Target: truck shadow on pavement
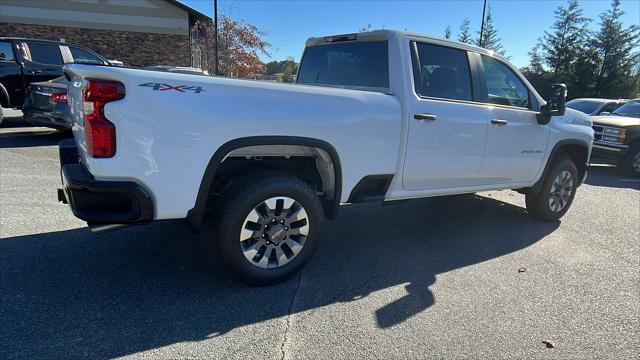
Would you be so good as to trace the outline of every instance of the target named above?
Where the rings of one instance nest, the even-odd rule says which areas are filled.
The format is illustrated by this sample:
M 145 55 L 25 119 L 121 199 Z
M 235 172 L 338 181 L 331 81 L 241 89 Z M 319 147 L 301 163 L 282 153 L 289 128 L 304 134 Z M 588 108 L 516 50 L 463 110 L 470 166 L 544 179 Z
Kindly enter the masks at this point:
M 524 209 L 489 198 L 477 196 L 426 199 L 389 206 L 371 205 L 344 206 L 337 220 L 326 222 L 322 243 L 308 266 L 297 277 L 278 285 L 266 287 L 249 287 L 236 282 L 224 270 L 215 254 L 211 257 L 205 232 L 194 237 L 182 222 L 163 222 L 95 236 L 85 228 L 0 239 L 2 337 L 0 341 L 0 358 L 111 358 L 155 349 L 180 342 L 205 340 L 234 330 L 234 336 L 242 336 L 242 327 L 341 302 L 359 301 L 375 292 L 392 287 L 405 286 L 408 293 L 376 310 L 372 315 L 380 328 L 390 328 L 429 308 L 436 301 L 429 287 L 436 282 L 436 275 L 500 257 L 530 246 L 554 231 L 560 223 L 539 223 L 530 218 Z M 283 333 L 270 334 L 276 348 L 282 341 Z M 238 341 L 262 343 L 264 339 L 248 337 Z M 508 267 L 503 272 L 517 272 L 517 268 Z
M 602 187 L 625 188 L 640 190 L 640 179 L 633 178 L 623 173 L 619 168 L 610 166 L 592 165 L 589 170 L 585 184 Z
M 7 148 L 20 148 L 57 145 L 60 140 L 71 137 L 71 132 L 64 132 L 48 128 L 40 127 L 33 127 L 19 117 L 5 119 L 0 126 L 0 149 Z

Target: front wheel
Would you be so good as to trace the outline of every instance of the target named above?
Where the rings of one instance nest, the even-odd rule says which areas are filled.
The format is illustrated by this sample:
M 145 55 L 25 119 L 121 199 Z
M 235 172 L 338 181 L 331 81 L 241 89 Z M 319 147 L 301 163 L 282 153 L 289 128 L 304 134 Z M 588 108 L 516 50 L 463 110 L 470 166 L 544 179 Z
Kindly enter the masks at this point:
M 529 213 L 536 218 L 545 221 L 557 221 L 567 212 L 571 205 L 574 198 L 579 181 L 577 169 L 573 161 L 563 154 L 554 163 L 549 170 L 538 193 L 528 193 L 526 196 L 526 207 Z
M 283 281 L 301 269 L 309 259 L 317 244 L 323 218 L 321 204 L 313 188 L 303 181 L 286 173 L 264 170 L 249 175 L 239 180 L 227 189 L 219 201 L 222 208 L 220 212 L 216 232 L 216 244 L 230 273 L 241 281 L 252 284 L 269 284 Z
M 640 143 L 636 143 L 629 148 L 629 150 L 622 161 L 622 166 L 626 173 L 632 176 L 640 177 Z

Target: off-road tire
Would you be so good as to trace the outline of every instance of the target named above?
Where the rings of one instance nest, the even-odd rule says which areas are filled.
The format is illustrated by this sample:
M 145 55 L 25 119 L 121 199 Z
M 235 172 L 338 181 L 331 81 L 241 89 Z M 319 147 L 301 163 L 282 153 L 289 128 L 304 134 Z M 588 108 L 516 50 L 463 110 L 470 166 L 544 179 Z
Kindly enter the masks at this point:
M 537 193 L 531 192 L 527 193 L 526 198 L 526 207 L 528 212 L 535 218 L 544 221 L 550 222 L 559 220 L 569 209 L 573 201 L 579 181 L 578 172 L 574 163 L 570 158 L 563 154 L 559 154 L 559 156 L 555 158 L 553 163 L 548 171 L 540 189 Z M 555 183 L 562 174 L 570 173 L 572 183 L 570 192 L 565 190 L 563 193 L 569 195 L 560 210 L 551 208 L 556 203 L 552 201 L 552 195 L 558 193 L 551 190 L 558 188 Z
M 222 260 L 231 275 L 243 282 L 254 285 L 264 285 L 277 283 L 285 280 L 300 271 L 310 258 L 318 243 L 324 217 L 320 201 L 315 191 L 310 185 L 298 178 L 284 172 L 269 170 L 261 170 L 249 174 L 238 179 L 226 189 L 216 203 L 215 210 L 213 215 L 216 219 L 213 237 L 213 249 L 221 254 Z M 261 268 L 246 257 L 241 245 L 241 230 L 246 229 L 245 225 L 248 215 L 262 203 L 275 197 L 284 197 L 292 199 L 304 209 L 308 223 L 308 234 L 301 249 L 290 261 L 281 266 L 270 268 Z M 263 241 L 259 230 L 250 238 Z M 285 239 L 290 239 L 290 235 L 286 235 Z M 281 246 L 285 247 L 283 239 Z

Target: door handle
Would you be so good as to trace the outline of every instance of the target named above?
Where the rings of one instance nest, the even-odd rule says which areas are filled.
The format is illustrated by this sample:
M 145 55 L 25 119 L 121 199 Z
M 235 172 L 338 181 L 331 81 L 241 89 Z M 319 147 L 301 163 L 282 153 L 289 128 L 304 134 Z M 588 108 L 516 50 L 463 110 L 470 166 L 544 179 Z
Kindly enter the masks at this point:
M 33 74 L 39 74 L 43 72 L 43 70 L 39 69 L 33 69 L 28 71 L 30 72 L 28 73 Z
M 492 119 L 491 122 L 491 124 L 500 126 L 504 126 L 508 124 L 508 122 L 507 120 L 499 119 Z
M 416 114 L 414 115 L 414 119 L 418 120 L 422 120 L 433 121 L 437 119 L 437 117 L 436 115 L 425 113 L 427 114 Z

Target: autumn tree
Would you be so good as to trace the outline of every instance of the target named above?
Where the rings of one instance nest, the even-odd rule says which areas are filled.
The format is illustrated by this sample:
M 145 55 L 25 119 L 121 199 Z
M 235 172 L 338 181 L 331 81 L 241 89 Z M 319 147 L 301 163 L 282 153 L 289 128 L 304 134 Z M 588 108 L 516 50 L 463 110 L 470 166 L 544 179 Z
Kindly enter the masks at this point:
M 480 47 L 495 51 L 497 53 L 504 56 L 505 52 L 501 43 L 501 40 L 498 36 L 498 32 L 493 22 L 490 5 L 488 6 L 486 16 L 484 20 L 483 32 L 478 31 L 478 37 L 476 40 L 476 44 Z
M 264 39 L 267 33 L 259 29 L 254 25 L 241 20 L 235 20 L 223 15 L 219 19 L 218 38 L 218 67 L 220 75 L 230 77 L 253 78 L 258 75 L 265 73 L 266 69 L 265 64 L 259 59 L 259 54 L 270 56 L 269 50 L 272 45 Z M 207 59 L 207 69 L 212 73 L 215 66 L 213 50 L 215 43 L 214 30 L 211 23 L 198 21 L 194 27 L 194 31 L 197 35 L 199 44 L 203 44 L 201 52 Z
M 460 27 L 460 32 L 458 36 L 458 41 L 465 43 L 471 44 L 473 42 L 470 30 L 470 20 L 467 18 L 465 18 L 462 23 Z

